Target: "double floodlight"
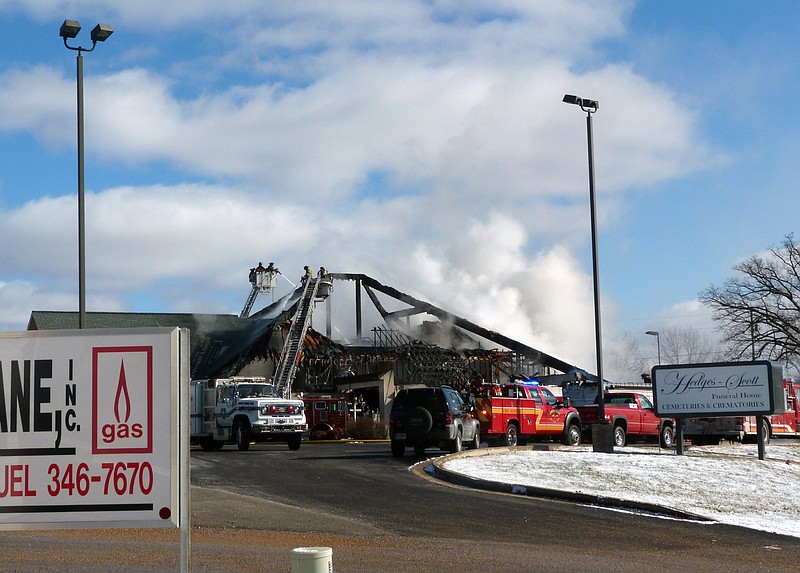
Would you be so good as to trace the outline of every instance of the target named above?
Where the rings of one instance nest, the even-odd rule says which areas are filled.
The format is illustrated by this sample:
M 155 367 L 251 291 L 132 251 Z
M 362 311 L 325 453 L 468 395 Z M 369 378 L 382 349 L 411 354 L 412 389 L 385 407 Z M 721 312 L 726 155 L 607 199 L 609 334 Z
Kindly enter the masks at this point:
M 97 42 L 103 42 L 113 33 L 113 29 L 109 25 L 103 24 L 98 24 L 91 32 L 92 47 L 88 49 L 80 47 L 72 47 L 67 44 L 67 40 L 77 36 L 81 29 L 80 22 L 73 20 L 65 20 L 61 26 L 59 34 L 64 39 L 64 44 L 68 49 L 88 52 L 93 50 Z
M 599 107 L 598 101 L 579 97 L 574 95 L 567 94 L 563 98 L 563 102 L 580 106 L 582 110 L 588 113 L 592 113 L 597 111 Z

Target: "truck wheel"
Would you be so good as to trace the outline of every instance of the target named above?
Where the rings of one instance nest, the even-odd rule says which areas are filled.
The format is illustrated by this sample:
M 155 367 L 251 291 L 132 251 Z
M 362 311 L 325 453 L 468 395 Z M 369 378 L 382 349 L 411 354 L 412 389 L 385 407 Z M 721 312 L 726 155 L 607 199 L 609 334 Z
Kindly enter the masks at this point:
M 391 440 L 391 450 L 393 457 L 399 458 L 404 456 L 405 448 L 405 442 L 395 440 Z
M 564 444 L 570 446 L 577 446 L 581 444 L 582 439 L 582 435 L 581 428 L 576 424 L 570 424 L 565 431 L 564 440 Z
M 288 442 L 288 446 L 290 450 L 299 450 L 301 446 L 302 439 L 302 435 L 296 434 L 289 437 Z
M 625 446 L 626 442 L 626 433 L 625 429 L 621 426 L 615 426 L 613 432 L 614 446 L 620 447 Z
M 250 444 L 249 428 L 245 424 L 238 422 L 236 426 L 235 433 L 235 439 L 237 447 L 241 451 L 245 451 L 249 450 Z
M 516 446 L 518 443 L 518 431 L 517 427 L 514 423 L 510 423 L 507 428 L 503 441 L 503 446 Z
M 666 425 L 662 427 L 659 438 L 661 447 L 664 448 L 670 448 L 674 446 L 674 429 L 670 426 Z
M 764 443 L 767 444 L 770 442 L 770 426 L 767 420 L 763 420 L 762 423 L 763 427 Z M 757 442 L 757 437 L 756 440 Z
M 456 431 L 456 437 L 450 442 L 450 446 L 449 451 L 452 453 L 459 453 L 462 449 L 462 431 L 459 427 Z
M 208 439 L 203 439 L 200 443 L 201 448 L 208 451 L 219 450 L 224 446 L 224 442 L 214 440 L 210 438 L 206 438 Z

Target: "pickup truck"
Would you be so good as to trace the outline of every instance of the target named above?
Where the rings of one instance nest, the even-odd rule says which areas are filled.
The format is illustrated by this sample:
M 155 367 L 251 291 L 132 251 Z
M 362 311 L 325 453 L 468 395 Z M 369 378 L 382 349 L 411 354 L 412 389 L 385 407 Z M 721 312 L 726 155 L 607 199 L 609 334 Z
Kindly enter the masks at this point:
M 643 394 L 632 392 L 613 392 L 604 394 L 604 407 L 605 419 L 613 425 L 613 437 L 615 446 L 624 446 L 632 438 L 657 438 L 663 448 L 673 447 L 675 422 L 672 418 L 662 418 L 655 415 L 653 406 L 649 398 Z M 591 438 L 591 425 L 598 423 L 599 406 L 595 397 L 595 403 L 577 407 L 583 427 L 583 435 L 585 439 Z
M 496 443 L 506 446 L 522 445 L 527 441 L 550 439 L 558 439 L 568 445 L 579 445 L 582 438 L 581 419 L 576 409 L 565 405 L 547 388 L 529 383 L 506 383 L 504 384 L 483 384 L 473 388 L 473 395 L 476 408 L 473 414 L 479 421 L 481 437 L 491 444 Z

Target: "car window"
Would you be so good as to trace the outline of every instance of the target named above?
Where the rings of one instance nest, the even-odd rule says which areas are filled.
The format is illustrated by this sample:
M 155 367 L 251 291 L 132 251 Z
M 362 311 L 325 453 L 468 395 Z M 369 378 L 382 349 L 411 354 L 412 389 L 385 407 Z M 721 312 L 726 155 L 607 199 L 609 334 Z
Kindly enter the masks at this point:
M 451 390 L 445 388 L 444 394 L 451 410 L 458 412 L 462 411 L 464 408 L 463 402 L 458 394 Z
M 654 408 L 651 402 L 646 397 L 642 396 L 639 397 L 642 409 L 644 409 L 653 410 Z
M 558 400 L 554 394 L 549 390 L 543 387 L 538 388 L 545 397 L 545 401 L 549 406 L 554 407 L 558 405 Z
M 433 411 L 441 409 L 444 399 L 441 392 L 435 392 L 431 390 L 423 390 L 419 391 L 402 391 L 395 400 L 394 409 L 409 410 L 419 406 L 423 407 L 429 411 Z

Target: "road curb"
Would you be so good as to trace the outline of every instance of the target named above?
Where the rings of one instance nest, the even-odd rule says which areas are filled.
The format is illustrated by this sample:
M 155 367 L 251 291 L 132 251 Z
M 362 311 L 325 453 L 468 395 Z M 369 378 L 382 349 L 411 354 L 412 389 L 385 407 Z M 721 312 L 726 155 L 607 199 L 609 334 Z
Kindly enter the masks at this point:
M 557 456 L 557 451 L 566 448 L 556 444 L 536 444 L 527 446 L 482 448 L 446 455 L 435 459 L 423 469 L 428 475 L 447 482 L 475 489 L 510 494 L 553 499 L 599 506 L 639 511 L 681 519 L 710 522 L 714 520 L 696 514 L 654 504 L 628 500 L 607 496 L 574 492 L 495 481 L 472 477 L 446 468 L 445 463 L 449 460 L 460 457 L 477 457 L 523 451 L 553 451 Z

